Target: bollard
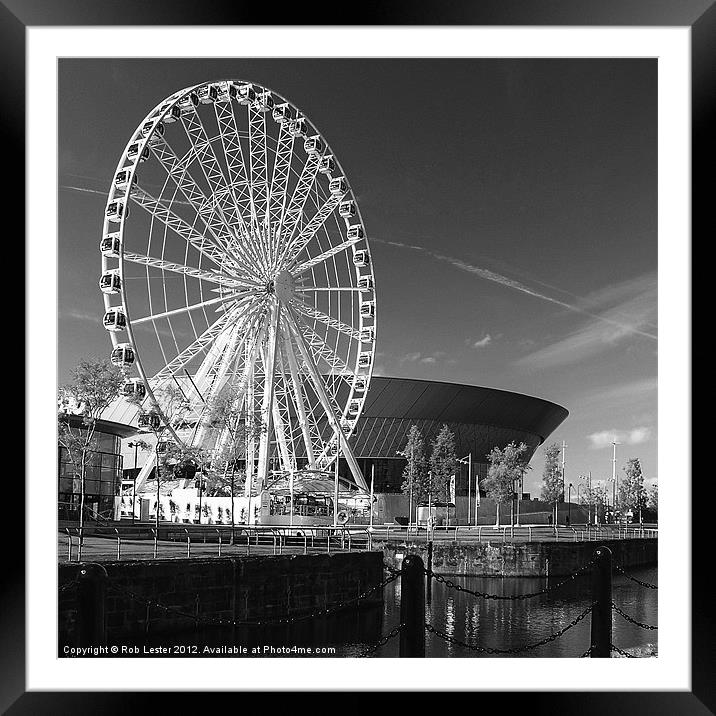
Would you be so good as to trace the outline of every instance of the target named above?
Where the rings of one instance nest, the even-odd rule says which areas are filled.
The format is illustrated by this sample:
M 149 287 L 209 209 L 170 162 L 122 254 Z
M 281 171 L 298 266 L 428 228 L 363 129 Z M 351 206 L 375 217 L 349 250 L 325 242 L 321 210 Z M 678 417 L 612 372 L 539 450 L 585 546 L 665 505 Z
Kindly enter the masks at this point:
M 591 614 L 591 649 L 590 654 L 591 658 L 610 658 L 612 638 L 612 554 L 610 549 L 606 547 L 599 547 L 594 553 L 595 562 L 592 571 L 592 600 L 595 605 Z
M 105 620 L 105 599 L 107 572 L 103 566 L 96 564 L 88 564 L 81 567 L 78 574 L 77 603 L 77 628 L 78 646 L 82 647 L 91 646 L 102 646 L 106 643 Z
M 426 600 L 428 605 L 432 604 L 431 603 L 432 581 L 432 572 L 433 542 L 429 541 L 427 548 L 427 571 L 428 579 L 426 583 Z
M 402 626 L 400 633 L 399 656 L 408 658 L 425 657 L 425 625 L 424 580 L 425 572 L 422 560 L 418 555 L 409 555 L 402 561 L 400 619 Z

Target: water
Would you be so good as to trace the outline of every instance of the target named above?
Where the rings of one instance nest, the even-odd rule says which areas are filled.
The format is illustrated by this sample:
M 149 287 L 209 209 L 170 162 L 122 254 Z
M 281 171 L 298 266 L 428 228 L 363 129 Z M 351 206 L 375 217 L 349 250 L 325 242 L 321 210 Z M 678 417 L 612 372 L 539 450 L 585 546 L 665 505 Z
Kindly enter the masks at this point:
M 269 657 L 273 656 L 358 657 L 400 622 L 400 579 L 385 587 L 383 606 L 362 609 L 308 621 L 262 629 L 215 627 L 174 635 L 148 635 L 143 642 L 148 645 L 184 644 L 185 651 L 164 656 L 198 656 Z M 591 603 L 590 578 L 584 577 L 570 582 L 554 592 L 524 600 L 510 601 L 481 599 L 454 590 L 441 583 L 433 582 L 431 603 L 426 606 L 426 619 L 434 628 L 459 641 L 491 648 L 510 649 L 533 644 L 564 628 Z M 530 658 L 579 657 L 589 648 L 590 620 L 588 616 L 562 636 L 542 646 L 512 655 L 483 654 L 448 642 L 431 633 L 426 633 L 426 656 L 434 658 L 455 657 L 460 658 L 516 656 Z M 657 591 L 642 587 L 616 572 L 613 578 L 613 601 L 626 613 L 639 622 L 657 626 Z M 451 581 L 468 589 L 499 595 L 516 595 L 538 591 L 549 584 L 546 579 L 451 577 Z M 613 643 L 623 650 L 657 643 L 657 631 L 643 629 L 626 621 L 618 613 L 613 613 Z M 652 584 L 657 584 L 657 567 L 629 569 L 634 577 Z M 373 657 L 398 658 L 398 636 L 373 653 Z M 209 649 L 223 648 L 229 653 L 205 652 Z M 323 647 L 327 653 L 307 652 L 317 647 Z M 292 650 L 281 654 L 281 648 Z M 236 648 L 247 650 L 236 654 Z

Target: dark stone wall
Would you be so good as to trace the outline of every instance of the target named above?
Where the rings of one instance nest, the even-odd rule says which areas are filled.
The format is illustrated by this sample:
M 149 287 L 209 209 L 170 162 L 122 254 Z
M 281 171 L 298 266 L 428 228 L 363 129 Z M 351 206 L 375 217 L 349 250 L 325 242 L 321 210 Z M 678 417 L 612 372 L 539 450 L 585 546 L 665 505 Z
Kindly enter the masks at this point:
M 144 635 L 149 629 L 155 633 L 191 628 L 195 617 L 245 621 L 300 616 L 331 607 L 358 596 L 383 580 L 383 561 L 381 552 L 356 552 L 317 555 L 243 556 L 162 560 L 109 561 L 101 562 L 107 573 L 104 605 L 107 639 L 111 642 L 120 637 Z M 59 565 L 59 644 L 78 644 L 78 588 L 74 581 L 83 564 Z M 376 590 L 365 603 L 382 604 L 382 590 Z M 160 604 L 147 608 L 145 599 Z
M 518 543 L 486 542 L 475 544 L 434 543 L 432 568 L 436 574 L 459 576 L 539 577 L 571 575 L 591 560 L 594 550 L 599 546 L 607 546 L 612 550 L 613 562 L 625 568 L 657 564 L 657 539 L 633 539 L 629 540 L 606 540 L 598 542 L 544 542 Z M 385 565 L 399 570 L 403 558 L 409 554 L 419 554 L 427 567 L 427 546 L 425 542 L 403 542 L 392 541 L 383 544 Z

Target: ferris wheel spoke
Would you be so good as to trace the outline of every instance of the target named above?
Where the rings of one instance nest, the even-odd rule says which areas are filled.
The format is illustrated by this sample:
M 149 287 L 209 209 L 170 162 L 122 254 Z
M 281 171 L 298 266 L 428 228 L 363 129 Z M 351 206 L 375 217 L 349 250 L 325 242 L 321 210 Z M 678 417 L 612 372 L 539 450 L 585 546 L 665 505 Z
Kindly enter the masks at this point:
M 287 320 L 292 332 L 306 363 L 312 383 L 321 402 L 325 413 L 342 447 L 344 456 L 349 465 L 355 481 L 361 489 L 368 490 L 367 485 L 363 477 L 355 457 L 346 437 L 343 432 L 339 419 L 332 408 L 326 387 L 313 362 L 300 330 L 294 319 L 290 308 L 287 308 Z
M 244 234 L 249 234 L 251 219 L 251 201 L 249 185 L 243 153 L 232 102 L 214 102 L 214 108 L 229 176 L 229 186 L 238 209 L 239 218 Z
M 271 309 L 267 332 L 267 345 L 262 351 L 264 373 L 263 378 L 263 391 L 261 411 L 261 418 L 265 428 L 260 437 L 259 447 L 258 477 L 263 480 L 267 476 L 270 444 L 270 435 L 272 427 L 272 406 L 274 399 L 276 347 L 277 345 L 280 319 L 278 305 L 274 305 Z
M 297 236 L 289 241 L 284 251 L 283 266 L 289 270 L 297 257 L 315 235 L 325 223 L 328 218 L 334 211 L 345 195 L 346 194 L 331 194 L 329 197 L 313 216 L 300 231 Z
M 211 190 L 211 194 L 216 200 L 217 207 L 226 227 L 236 231 L 236 227 L 244 226 L 243 218 L 222 170 L 198 112 L 194 110 L 181 118 L 186 133 L 190 141 L 200 148 L 197 154 L 197 158 L 207 182 Z M 251 189 L 253 198 L 254 164 L 254 156 L 252 151 L 251 157 L 252 165 Z M 263 257 L 259 256 L 263 268 L 267 272 L 268 266 Z M 252 226 L 256 228 L 260 225 L 253 221 L 253 210 L 252 212 Z M 264 182 L 265 180 L 265 155 L 264 157 Z M 264 138 L 264 156 L 265 154 L 265 136 Z
M 258 230 L 267 223 L 268 215 L 268 183 L 267 160 L 266 117 L 264 112 L 257 108 L 255 104 L 251 103 L 248 108 L 249 148 L 250 161 L 252 214 L 254 229 Z
M 195 160 L 199 161 L 202 168 L 201 159 L 206 153 L 203 142 L 193 144 L 192 149 L 180 160 L 171 146 L 161 137 L 152 146 L 152 152 L 205 225 L 214 243 L 225 256 L 222 263 L 225 263 L 227 259 L 240 266 L 251 275 L 253 271 L 250 263 L 238 256 L 232 245 L 235 243 L 226 218 L 217 204 L 217 197 L 207 197 L 190 174 L 189 165 Z
M 304 302 L 295 298 L 291 300 L 291 304 L 294 309 L 303 315 L 318 321 L 358 341 L 362 341 L 360 332 L 351 326 L 323 312 L 304 303 Z
M 134 326 L 144 323 L 184 313 L 204 307 L 228 301 L 239 300 L 244 300 L 260 293 L 257 291 L 250 291 L 246 292 L 238 292 L 215 298 L 195 304 L 157 314 L 147 316 L 137 319 L 132 319 L 131 323 Z
M 316 291 L 321 292 L 339 292 L 360 293 L 364 293 L 365 291 L 357 287 L 350 287 L 342 286 L 328 287 L 306 286 L 296 286 L 294 290 L 297 292 L 312 292 Z
M 347 376 L 347 374 L 353 375 L 343 360 L 337 355 L 332 347 L 318 334 L 313 330 L 301 316 L 296 316 L 296 322 L 303 337 L 312 353 L 314 354 L 314 358 L 322 360 L 330 366 L 334 375 L 338 375 L 342 379 L 351 387 L 353 382 Z
M 288 269 L 294 278 L 298 276 L 322 262 L 351 247 L 364 239 L 356 238 L 347 240 L 322 252 L 316 256 L 309 259 L 292 268 Z
M 128 262 L 151 267 L 179 274 L 188 276 L 229 288 L 259 288 L 260 284 L 244 280 L 239 280 L 229 276 L 214 272 L 195 268 L 132 252 L 123 251 L 123 259 Z
M 280 235 L 281 226 L 286 205 L 288 185 L 291 172 L 291 167 L 295 137 L 289 130 L 289 122 L 281 122 L 276 148 L 272 178 L 270 187 L 268 204 L 269 208 L 268 221 L 271 232 L 271 242 L 270 255 L 273 266 L 276 259 L 278 250 L 277 239 Z
M 295 354 L 291 343 L 290 334 L 282 331 L 282 340 L 289 368 L 293 391 L 294 405 L 296 409 L 299 423 L 307 456 L 309 468 L 315 468 L 315 459 L 309 426 L 309 421 L 304 400 L 304 396 Z
M 274 264 L 275 267 L 282 266 L 288 244 L 301 219 L 306 201 L 317 177 L 320 161 L 319 154 L 310 154 L 302 170 L 288 206 L 285 212 L 280 229 L 280 242 L 278 258 Z
M 173 212 L 162 202 L 154 197 L 148 192 L 136 184 L 130 192 L 130 197 L 134 202 L 196 249 L 200 253 L 221 268 L 225 267 L 227 257 L 224 251 L 215 243 L 208 241 L 206 237 L 199 233 L 189 224 Z
M 211 325 L 197 338 L 149 380 L 151 385 L 159 385 L 170 378 L 187 365 L 200 353 L 208 346 L 215 341 L 221 332 L 225 330 L 227 325 L 236 315 L 240 311 L 237 307 L 225 313 Z

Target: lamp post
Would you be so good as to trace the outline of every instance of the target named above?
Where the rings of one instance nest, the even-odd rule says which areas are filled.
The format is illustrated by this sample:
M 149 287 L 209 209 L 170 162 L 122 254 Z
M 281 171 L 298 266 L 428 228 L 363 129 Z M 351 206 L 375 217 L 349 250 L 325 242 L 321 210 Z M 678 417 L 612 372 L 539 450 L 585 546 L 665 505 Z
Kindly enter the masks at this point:
M 568 519 L 568 524 L 571 524 L 571 490 L 573 486 L 574 485 L 570 482 L 568 486 L 568 514 L 567 521 Z
M 139 445 L 139 441 L 132 441 L 128 442 L 129 448 L 134 447 L 134 461 L 133 482 L 132 505 L 132 519 L 133 525 L 135 521 L 136 499 L 136 488 L 137 466 L 137 452 Z
M 471 521 L 471 507 L 472 485 L 472 456 L 470 452 L 468 456 L 458 459 L 459 463 L 468 465 L 468 494 L 467 517 L 467 526 L 469 526 Z M 477 506 L 478 502 L 476 497 L 475 515 L 477 520 Z M 477 495 L 479 491 L 476 485 Z

